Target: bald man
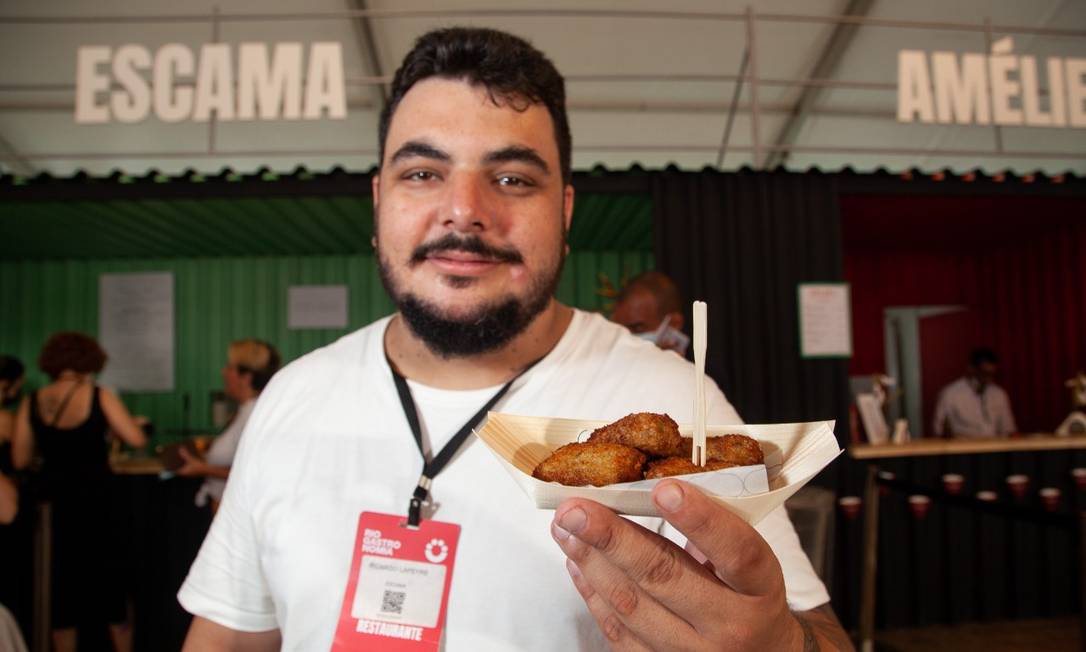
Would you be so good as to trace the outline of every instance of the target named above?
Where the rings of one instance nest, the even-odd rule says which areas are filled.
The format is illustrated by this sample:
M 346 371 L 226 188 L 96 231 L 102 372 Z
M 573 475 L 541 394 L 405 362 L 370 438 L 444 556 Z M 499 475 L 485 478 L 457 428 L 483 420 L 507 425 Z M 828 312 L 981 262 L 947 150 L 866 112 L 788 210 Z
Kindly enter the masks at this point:
M 684 324 L 681 299 L 678 289 L 672 280 L 662 272 L 650 271 L 637 276 L 630 280 L 621 291 L 611 316 L 611 320 L 626 327 L 633 333 L 655 343 L 658 347 L 685 355 L 690 339 L 681 330 Z

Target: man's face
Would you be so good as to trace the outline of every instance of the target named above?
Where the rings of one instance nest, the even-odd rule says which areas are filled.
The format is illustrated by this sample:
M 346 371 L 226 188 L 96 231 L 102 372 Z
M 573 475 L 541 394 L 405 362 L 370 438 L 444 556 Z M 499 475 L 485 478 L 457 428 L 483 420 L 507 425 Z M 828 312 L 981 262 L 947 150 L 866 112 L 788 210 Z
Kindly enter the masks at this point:
M 390 123 L 380 175 L 373 180 L 378 262 L 384 283 L 414 332 L 440 355 L 469 355 L 497 348 L 521 331 L 551 301 L 564 256 L 564 238 L 572 212 L 573 187 L 563 185 L 552 120 L 544 106 L 532 105 L 524 111 L 493 103 L 485 89 L 456 80 L 432 78 L 417 83 L 402 99 Z M 463 334 L 469 341 L 446 342 Z
M 980 385 L 982 387 L 994 382 L 998 369 L 995 363 L 984 361 L 975 367 L 974 374 Z
M 651 292 L 639 289 L 634 289 L 626 294 L 622 301 L 616 304 L 611 316 L 612 321 L 622 325 L 629 329 L 632 333 L 637 334 L 656 331 L 664 317 L 659 312 L 656 299 Z
M 247 373 L 240 370 L 238 366 L 232 360 L 228 360 L 227 364 L 222 368 L 221 373 L 224 385 L 224 393 L 230 398 L 240 402 L 244 399 L 246 390 L 249 388 L 249 383 L 251 376 Z

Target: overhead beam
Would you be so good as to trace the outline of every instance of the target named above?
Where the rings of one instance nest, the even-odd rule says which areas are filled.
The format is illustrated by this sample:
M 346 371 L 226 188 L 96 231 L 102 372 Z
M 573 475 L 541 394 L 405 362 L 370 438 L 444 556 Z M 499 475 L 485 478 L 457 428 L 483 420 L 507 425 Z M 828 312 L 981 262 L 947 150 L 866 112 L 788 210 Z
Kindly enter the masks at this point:
M 824 86 L 809 85 L 804 87 L 789 116 L 776 137 L 774 144 L 775 148 L 766 163 L 766 168 L 771 169 L 785 163 L 790 155 L 790 148 L 795 142 L 806 120 L 823 94 Z M 809 75 L 810 79 L 833 79 L 841 61 L 853 41 L 860 26 L 859 22 L 843 23 L 837 24 L 818 58 L 815 66 Z M 861 18 L 865 18 L 874 4 L 874 0 L 849 0 L 843 15 Z
M 21 155 L 7 139 L 0 135 L 0 164 L 2 164 L 16 174 L 23 176 L 30 176 L 34 175 L 36 171 L 29 161 Z
M 356 14 L 351 20 L 354 30 L 357 44 L 362 55 L 362 66 L 367 77 L 383 77 L 382 66 L 376 47 L 372 26 L 372 21 L 368 13 Z M 382 111 L 387 101 L 387 86 L 383 84 L 371 84 L 373 99 L 378 111 Z M 367 0 L 347 0 L 348 9 L 364 12 L 368 12 Z

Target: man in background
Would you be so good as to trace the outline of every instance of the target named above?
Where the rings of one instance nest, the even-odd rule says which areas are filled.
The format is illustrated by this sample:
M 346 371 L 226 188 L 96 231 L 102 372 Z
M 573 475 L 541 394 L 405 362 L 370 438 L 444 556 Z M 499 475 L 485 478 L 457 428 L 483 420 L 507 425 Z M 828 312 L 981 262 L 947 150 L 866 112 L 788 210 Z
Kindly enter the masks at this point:
M 970 438 L 1004 436 L 1018 431 L 1007 393 L 994 382 L 998 367 L 998 356 L 989 348 L 977 348 L 971 353 L 966 375 L 943 388 L 939 395 L 934 418 L 934 431 L 937 436 L 944 437 Z
M 675 283 L 666 275 L 657 271 L 649 271 L 634 277 L 621 290 L 611 316 L 612 321 L 624 326 L 637 336 L 653 342 L 661 349 L 673 350 L 683 357 L 691 339 L 682 331 L 684 323 L 681 296 Z

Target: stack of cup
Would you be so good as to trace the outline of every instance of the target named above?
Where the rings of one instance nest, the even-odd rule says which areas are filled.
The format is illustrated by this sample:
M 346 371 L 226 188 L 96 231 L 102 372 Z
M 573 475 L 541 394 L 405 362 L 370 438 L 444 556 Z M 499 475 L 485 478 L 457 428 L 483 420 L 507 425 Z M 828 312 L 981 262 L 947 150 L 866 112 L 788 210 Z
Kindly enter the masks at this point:
M 988 502 L 993 502 L 997 501 L 998 497 L 995 491 L 986 491 L 980 491 L 976 493 L 976 498 L 981 501 Z
M 908 504 L 914 518 L 918 520 L 921 520 L 925 518 L 930 507 L 930 498 L 924 495 L 910 495 L 908 498 Z
M 1029 483 L 1029 478 L 1027 475 L 1019 474 L 1007 476 L 1006 482 L 1013 496 L 1018 499 L 1023 499 L 1027 495 Z
M 946 492 L 952 495 L 957 495 L 961 492 L 964 482 L 964 476 L 954 473 L 943 474 L 942 478 L 943 486 Z
M 1086 490 L 1086 468 L 1079 467 L 1071 469 L 1071 474 L 1078 489 L 1081 490 Z
M 1057 510 L 1059 505 L 1061 491 L 1057 488 L 1051 487 L 1045 487 L 1039 490 L 1039 493 L 1046 511 L 1053 512 Z
M 843 513 L 848 520 L 854 520 L 859 514 L 862 502 L 860 497 L 856 496 L 844 496 L 838 499 L 838 504 Z

